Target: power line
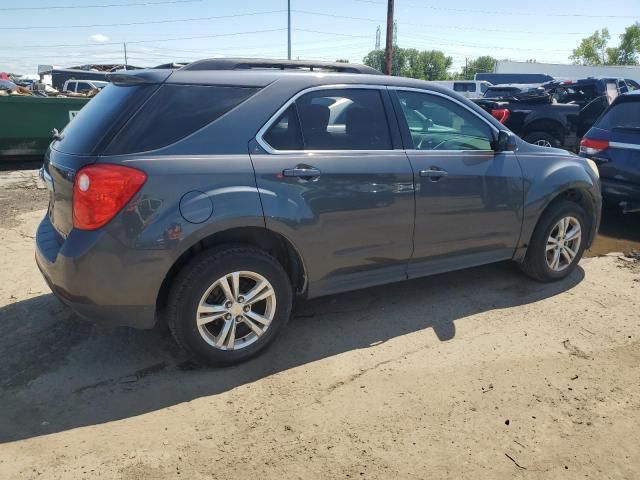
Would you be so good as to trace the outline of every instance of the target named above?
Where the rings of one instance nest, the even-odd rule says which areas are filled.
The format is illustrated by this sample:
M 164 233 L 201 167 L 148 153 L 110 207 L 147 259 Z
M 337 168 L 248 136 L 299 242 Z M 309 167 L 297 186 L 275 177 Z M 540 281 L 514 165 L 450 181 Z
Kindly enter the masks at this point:
M 473 30 L 486 32 L 505 33 L 528 34 L 540 35 L 541 34 L 568 35 L 589 35 L 593 32 L 568 32 L 546 31 L 533 31 L 511 30 L 506 30 L 501 28 L 491 29 L 493 28 L 470 27 L 464 26 L 420 23 L 399 21 L 398 25 L 407 25 L 432 28 L 444 28 L 460 30 Z M 292 10 L 293 12 L 306 15 L 321 16 L 335 18 L 381 23 L 380 19 L 351 16 L 309 11 L 307 10 Z M 383 2 L 374 2 L 381 4 Z M 618 33 L 612 33 L 614 36 Z
M 131 3 L 125 4 L 107 4 L 85 5 L 66 5 L 54 6 L 32 7 L 1 7 L 0 11 L 26 11 L 30 10 L 37 11 L 45 10 L 78 9 L 99 8 L 120 7 L 145 6 L 151 6 L 169 4 L 176 4 L 200 2 L 204 0 L 168 0 L 164 1 Z
M 152 43 L 160 42 L 209 38 L 226 37 L 244 35 L 275 32 L 286 30 L 286 28 L 280 28 L 276 29 L 259 30 L 239 32 L 219 34 L 201 35 L 186 37 L 179 37 L 156 39 L 129 41 L 126 42 L 129 44 Z M 15 45 L 3 46 L 4 50 L 11 49 L 36 48 L 51 48 L 74 47 L 83 47 L 90 46 L 94 47 L 99 46 L 122 45 L 122 42 L 106 42 L 98 44 L 93 43 L 91 44 L 86 43 L 80 44 L 61 44 L 53 45 L 49 44 L 43 45 Z
M 198 21 L 233 18 L 280 13 L 287 11 L 285 10 L 273 10 L 271 11 L 255 12 L 217 16 L 200 17 L 181 19 L 173 19 L 150 21 L 123 23 L 101 24 L 66 25 L 27 26 L 15 27 L 0 27 L 0 30 L 25 30 L 48 29 L 92 28 L 101 27 L 111 27 L 132 26 L 156 24 L 176 23 Z
M 636 19 L 638 15 L 603 15 L 601 14 L 595 15 L 567 13 L 566 14 L 548 13 L 538 11 L 532 12 L 511 12 L 484 10 L 464 9 L 441 7 L 437 7 L 425 5 L 405 4 L 406 7 L 434 10 L 438 10 L 469 13 L 495 15 L 522 16 L 568 17 L 597 18 L 623 18 Z M 385 5 L 388 3 L 374 0 L 353 0 L 358 2 Z

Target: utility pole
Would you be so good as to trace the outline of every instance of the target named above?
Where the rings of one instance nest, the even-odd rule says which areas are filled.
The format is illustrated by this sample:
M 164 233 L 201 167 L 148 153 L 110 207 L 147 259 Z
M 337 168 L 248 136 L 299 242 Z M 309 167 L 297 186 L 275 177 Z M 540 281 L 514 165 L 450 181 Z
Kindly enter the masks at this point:
M 127 56 L 127 49 L 126 42 L 123 43 L 124 50 L 124 54 L 125 62 L 124 69 L 127 70 L 128 61 Z
M 287 12 L 288 16 L 288 60 L 291 60 L 291 0 L 287 0 L 288 6 Z
M 386 37 L 385 60 L 385 74 L 391 75 L 392 71 L 393 41 L 393 30 L 394 0 L 388 0 L 387 20 Z

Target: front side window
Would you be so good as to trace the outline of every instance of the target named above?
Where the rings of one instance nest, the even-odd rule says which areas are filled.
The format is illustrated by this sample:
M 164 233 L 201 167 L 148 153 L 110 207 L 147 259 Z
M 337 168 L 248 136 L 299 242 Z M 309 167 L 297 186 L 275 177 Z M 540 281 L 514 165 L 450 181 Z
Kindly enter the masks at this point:
M 491 144 L 493 140 L 493 134 L 489 125 L 467 109 L 445 98 L 431 94 L 409 91 L 398 91 L 397 95 L 408 127 L 413 144 L 412 148 L 419 150 L 492 150 Z
M 347 89 L 320 90 L 307 93 L 296 100 L 270 127 L 263 138 L 273 149 L 281 150 L 387 150 L 392 148 L 388 124 L 380 93 L 377 89 Z
M 87 91 L 92 89 L 92 87 L 89 83 L 83 82 L 78 82 L 77 87 L 77 92 L 82 92 Z

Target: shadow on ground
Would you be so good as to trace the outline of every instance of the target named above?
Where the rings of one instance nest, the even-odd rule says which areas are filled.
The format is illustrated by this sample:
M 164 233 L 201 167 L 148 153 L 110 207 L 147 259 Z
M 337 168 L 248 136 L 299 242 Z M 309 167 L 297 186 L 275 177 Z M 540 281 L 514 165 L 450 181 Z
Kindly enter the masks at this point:
M 301 365 L 357 349 L 365 349 L 400 336 L 431 328 L 442 342 L 456 340 L 455 322 L 477 313 L 531 303 L 560 294 L 576 286 L 585 276 L 580 267 L 562 282 L 541 285 L 524 277 L 510 264 L 498 264 L 313 300 L 299 304 L 292 320 L 269 350 L 253 360 L 239 366 L 221 369 L 197 368 L 187 361 L 166 332 L 119 329 L 104 330 L 76 318 L 51 295 L 44 295 L 11 304 L 0 309 L 0 323 L 3 333 L 0 339 L 0 405 L 0 442 L 8 442 L 131 417 L 205 396 L 215 395 Z

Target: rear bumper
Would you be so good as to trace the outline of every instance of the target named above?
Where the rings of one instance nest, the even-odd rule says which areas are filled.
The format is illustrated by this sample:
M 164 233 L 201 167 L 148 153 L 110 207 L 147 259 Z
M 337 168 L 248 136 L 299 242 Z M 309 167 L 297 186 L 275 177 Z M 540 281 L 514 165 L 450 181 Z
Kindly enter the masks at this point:
M 609 203 L 613 203 L 622 207 L 626 211 L 634 211 L 640 209 L 640 185 L 626 182 L 622 182 L 615 180 L 602 177 L 601 182 L 602 193 L 603 199 Z
M 38 228 L 36 235 L 36 262 L 46 281 L 54 294 L 81 316 L 95 322 L 116 326 L 128 326 L 144 329 L 152 328 L 156 321 L 156 297 L 165 274 L 163 258 L 158 258 L 158 252 L 138 251 L 129 251 L 121 244 L 104 232 L 74 231 L 64 240 L 50 223 L 49 217 L 45 216 Z

